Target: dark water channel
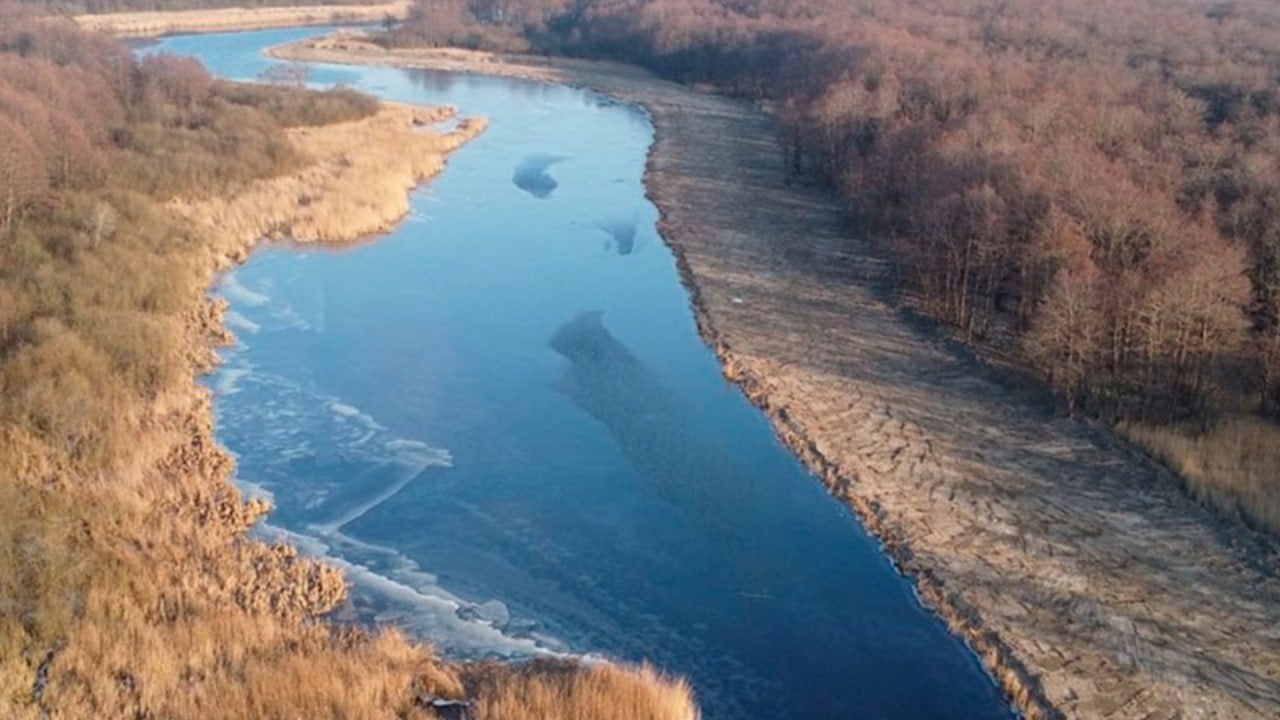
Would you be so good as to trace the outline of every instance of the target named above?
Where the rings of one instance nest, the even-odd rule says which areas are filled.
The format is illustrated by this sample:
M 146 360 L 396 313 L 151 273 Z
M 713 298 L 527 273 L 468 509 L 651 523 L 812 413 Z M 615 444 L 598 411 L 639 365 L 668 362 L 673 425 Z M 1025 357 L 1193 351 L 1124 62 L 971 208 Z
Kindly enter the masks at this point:
M 412 215 L 385 239 L 344 250 L 263 248 L 217 290 L 231 301 L 230 324 L 241 341 L 214 377 L 219 437 L 238 457 L 241 486 L 277 503 L 263 532 L 284 537 L 347 568 L 362 616 L 401 624 L 455 658 L 517 657 L 563 653 L 649 661 L 693 679 L 708 718 L 1001 718 L 1010 712 L 972 653 L 929 614 L 855 519 L 777 442 L 764 418 L 721 378 L 716 360 L 699 339 L 671 254 L 655 232 L 656 209 L 643 197 L 642 174 L 653 129 L 643 112 L 582 90 L 485 77 L 395 69 L 316 66 L 310 79 L 319 85 L 345 83 L 387 99 L 453 105 L 493 120 L 488 133 L 456 154 L 444 176 L 414 194 Z M 147 48 L 198 56 L 222 77 L 254 78 L 267 66 L 261 48 L 318 32 L 314 29 L 174 37 Z

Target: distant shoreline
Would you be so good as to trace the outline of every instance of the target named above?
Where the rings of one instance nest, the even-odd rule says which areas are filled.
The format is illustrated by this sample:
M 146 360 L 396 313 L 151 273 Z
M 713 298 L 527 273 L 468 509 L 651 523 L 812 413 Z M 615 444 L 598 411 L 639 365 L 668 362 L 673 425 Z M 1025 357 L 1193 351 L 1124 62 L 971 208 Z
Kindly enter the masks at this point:
M 400 19 L 406 16 L 411 5 L 410 0 L 395 0 L 375 5 L 334 5 L 222 8 L 175 11 L 131 12 L 75 15 L 71 18 L 84 29 L 124 38 L 155 38 L 171 34 L 227 32 L 304 26 L 377 23 L 389 16 Z
M 748 104 L 662 80 L 632 65 L 454 50 L 386 50 L 352 32 L 273 48 L 268 55 L 293 61 L 407 67 L 496 75 L 589 88 L 646 108 L 656 128 L 645 177 L 646 191 L 660 211 L 660 233 L 675 254 L 701 333 L 723 363 L 724 373 L 770 418 L 779 436 L 878 537 L 897 566 L 914 579 L 922 597 L 973 649 L 1012 702 L 1029 718 L 1160 716 L 1179 712 L 1208 717 L 1273 717 L 1280 713 L 1280 693 L 1257 693 L 1237 682 L 1242 672 L 1280 688 L 1280 660 L 1268 644 L 1280 622 L 1279 555 L 1267 539 L 1220 518 L 1190 500 L 1164 472 L 1100 428 L 1068 418 L 1046 417 L 1047 409 L 1010 384 L 999 372 L 957 352 L 878 299 L 880 258 L 841 226 L 841 209 L 829 196 L 784 184 L 782 156 L 769 118 Z

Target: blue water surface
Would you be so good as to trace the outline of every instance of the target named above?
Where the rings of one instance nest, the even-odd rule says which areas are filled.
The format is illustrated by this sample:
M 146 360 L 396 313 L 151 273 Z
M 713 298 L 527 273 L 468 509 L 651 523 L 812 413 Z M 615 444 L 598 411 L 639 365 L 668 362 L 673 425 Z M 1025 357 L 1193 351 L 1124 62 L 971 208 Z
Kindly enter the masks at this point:
M 572 654 L 647 661 L 692 679 L 708 719 L 1004 718 L 1011 712 L 971 651 L 928 613 L 863 528 L 776 440 L 765 418 L 722 378 L 716 360 L 700 339 L 672 255 L 655 231 L 656 211 L 643 194 L 642 175 L 653 128 L 643 111 L 579 89 L 488 77 L 371 67 L 314 66 L 312 83 L 349 85 L 387 99 L 454 106 L 493 121 L 487 133 L 454 155 L 446 173 L 413 195 L 411 216 L 378 241 L 340 250 L 264 247 L 220 283 L 239 342 L 214 377 L 219 438 L 237 457 L 241 486 L 276 501 L 263 533 L 287 539 L 346 568 L 353 583 L 354 612 L 361 618 L 400 624 L 456 659 Z M 269 64 L 261 49 L 324 31 L 312 28 L 166 38 L 142 51 L 195 55 L 222 77 L 254 80 Z

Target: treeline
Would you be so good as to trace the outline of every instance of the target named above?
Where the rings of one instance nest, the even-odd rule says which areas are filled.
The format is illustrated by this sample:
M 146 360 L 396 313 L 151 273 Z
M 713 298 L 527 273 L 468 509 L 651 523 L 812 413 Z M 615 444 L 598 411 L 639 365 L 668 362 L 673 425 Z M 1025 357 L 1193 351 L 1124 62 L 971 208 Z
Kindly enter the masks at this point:
M 423 0 L 391 42 L 484 45 L 490 35 L 505 49 L 517 35 L 529 49 L 621 59 L 644 65 L 667 77 L 715 86 L 775 107 L 791 180 L 828 186 L 846 199 L 855 231 L 878 239 L 891 252 L 900 286 L 931 314 L 975 341 L 1015 352 L 1046 377 L 1070 405 L 1110 420 L 1206 428 L 1220 417 L 1251 413 L 1280 418 L 1280 8 L 1264 0 L 1146 0 L 1061 2 L 937 0 Z M 1272 481 L 1259 491 L 1271 494 L 1280 520 L 1280 499 Z

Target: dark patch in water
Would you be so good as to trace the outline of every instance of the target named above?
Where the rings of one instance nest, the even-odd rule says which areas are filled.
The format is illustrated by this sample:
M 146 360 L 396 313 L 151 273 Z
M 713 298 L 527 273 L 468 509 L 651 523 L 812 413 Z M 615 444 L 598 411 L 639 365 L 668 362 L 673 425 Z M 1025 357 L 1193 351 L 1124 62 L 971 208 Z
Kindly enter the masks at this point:
M 750 476 L 728 449 L 706 440 L 698 430 L 689 412 L 653 369 L 635 355 L 603 325 L 601 311 L 584 312 L 559 328 L 549 341 L 552 348 L 570 362 L 559 388 L 572 402 L 604 425 L 632 466 L 655 488 L 657 494 L 686 516 L 687 520 L 704 532 L 722 539 L 732 535 L 734 542 L 753 544 L 744 528 L 758 529 L 770 521 L 755 510 L 768 504 L 755 504 Z
M 606 248 L 614 250 L 619 256 L 628 256 L 634 251 L 636 243 L 637 225 L 635 221 L 615 221 L 602 222 L 596 226 L 611 236 L 611 241 L 606 244 Z
M 541 199 L 548 198 L 560 185 L 548 171 L 551 166 L 564 161 L 565 157 L 547 154 L 534 154 L 525 157 L 516 167 L 513 176 L 513 182 L 517 187 L 535 197 Z

